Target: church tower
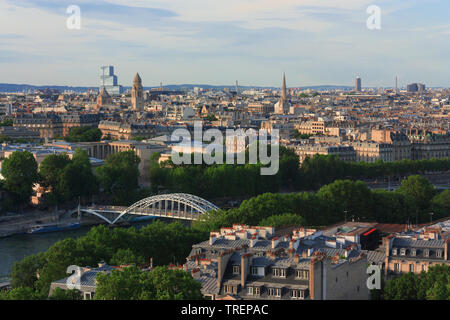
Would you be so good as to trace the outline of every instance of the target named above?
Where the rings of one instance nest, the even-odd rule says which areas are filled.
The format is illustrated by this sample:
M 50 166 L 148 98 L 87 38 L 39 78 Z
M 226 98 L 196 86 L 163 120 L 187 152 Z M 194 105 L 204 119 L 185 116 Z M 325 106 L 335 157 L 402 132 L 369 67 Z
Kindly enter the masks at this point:
M 290 110 L 290 105 L 287 96 L 286 80 L 285 73 L 283 75 L 283 81 L 281 93 L 281 96 L 279 100 L 275 105 L 274 108 L 275 114 L 288 114 Z
M 143 111 L 144 109 L 143 89 L 142 85 L 142 81 L 138 73 L 137 73 L 134 79 L 132 89 L 132 96 L 131 100 L 132 104 L 132 109 L 135 111 Z

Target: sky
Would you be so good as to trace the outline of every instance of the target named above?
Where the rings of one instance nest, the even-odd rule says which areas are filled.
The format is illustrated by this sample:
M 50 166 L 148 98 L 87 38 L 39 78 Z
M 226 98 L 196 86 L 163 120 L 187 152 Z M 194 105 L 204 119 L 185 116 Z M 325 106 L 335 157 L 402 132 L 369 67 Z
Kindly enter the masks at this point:
M 281 87 L 282 73 L 286 72 L 287 86 L 293 88 L 314 85 L 354 85 L 355 76 L 361 76 L 363 87 L 392 87 L 397 75 L 400 88 L 411 82 L 420 82 L 432 87 L 450 87 L 450 1 L 445 0 L 179 0 L 0 0 L 0 83 L 23 83 L 37 85 L 97 86 L 100 82 L 101 65 L 113 65 L 120 85 L 131 86 L 135 73 L 139 72 L 145 86 L 159 86 L 160 82 L 164 84 L 194 84 L 233 85 L 237 79 L 240 85 Z M 379 29 L 368 29 L 367 22 L 373 12 L 367 12 L 368 6 L 376 5 L 380 10 Z M 67 21 L 75 21 L 67 8 L 74 4 L 80 8 L 80 29 L 67 28 Z

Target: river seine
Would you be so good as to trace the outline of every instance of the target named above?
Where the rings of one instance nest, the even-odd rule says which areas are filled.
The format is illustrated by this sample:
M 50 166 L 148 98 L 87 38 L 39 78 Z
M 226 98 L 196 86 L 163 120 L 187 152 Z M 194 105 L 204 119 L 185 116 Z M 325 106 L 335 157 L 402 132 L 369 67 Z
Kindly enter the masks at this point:
M 0 238 L 0 283 L 9 280 L 9 274 L 14 263 L 23 259 L 24 257 L 41 252 L 45 252 L 48 248 L 58 241 L 67 238 L 77 238 L 86 235 L 92 226 L 87 226 L 79 229 L 37 234 L 28 234 L 16 235 L 4 238 Z M 142 222 L 137 222 L 133 223 L 134 227 L 138 228 L 153 222 L 151 221 L 144 221 Z

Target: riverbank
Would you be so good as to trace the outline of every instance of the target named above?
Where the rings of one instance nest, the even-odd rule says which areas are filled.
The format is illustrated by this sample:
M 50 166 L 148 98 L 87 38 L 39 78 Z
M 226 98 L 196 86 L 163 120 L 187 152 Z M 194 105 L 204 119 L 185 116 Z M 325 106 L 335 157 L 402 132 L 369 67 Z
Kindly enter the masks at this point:
M 67 211 L 52 212 L 46 211 L 39 211 L 34 211 L 22 214 L 8 215 L 0 217 L 0 238 L 10 237 L 16 235 L 25 234 L 32 227 L 37 225 L 58 223 L 59 224 L 66 224 L 78 222 L 81 224 L 81 227 L 92 226 L 106 223 L 98 218 L 84 217 L 79 221 L 77 218 L 71 217 Z

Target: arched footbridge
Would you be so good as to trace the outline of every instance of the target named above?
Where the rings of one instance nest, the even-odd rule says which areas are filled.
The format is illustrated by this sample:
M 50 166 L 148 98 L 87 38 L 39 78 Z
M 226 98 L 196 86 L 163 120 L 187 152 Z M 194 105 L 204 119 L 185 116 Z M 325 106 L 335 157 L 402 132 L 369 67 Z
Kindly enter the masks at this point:
M 126 215 L 163 217 L 176 219 L 189 220 L 198 220 L 201 216 L 209 211 L 219 210 L 219 208 L 210 202 L 197 196 L 181 193 L 176 193 L 172 194 L 167 194 L 157 195 L 140 200 L 129 207 L 111 206 L 80 207 L 72 212 L 81 212 L 94 215 L 102 219 L 110 224 L 114 224 Z

